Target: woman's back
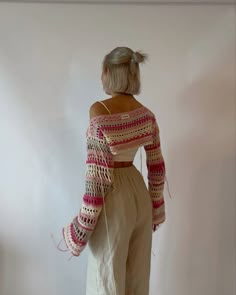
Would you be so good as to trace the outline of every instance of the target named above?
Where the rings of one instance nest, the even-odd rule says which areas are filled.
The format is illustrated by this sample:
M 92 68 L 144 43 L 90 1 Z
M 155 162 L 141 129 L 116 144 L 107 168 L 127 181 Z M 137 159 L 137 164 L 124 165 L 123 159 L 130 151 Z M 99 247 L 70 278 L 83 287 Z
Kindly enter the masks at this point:
M 139 102 L 132 96 L 128 95 L 119 95 L 103 100 L 100 101 L 103 103 L 104 103 L 111 113 L 112 114 L 114 114 L 124 112 L 128 112 L 140 107 L 143 107 L 143 105 Z M 103 107 L 102 109 L 102 105 L 98 104 L 97 106 L 100 111 L 104 114 L 108 113 L 106 109 Z
M 129 115 L 129 113 L 141 108 L 145 107 L 137 101 L 134 97 L 132 97 L 125 95 L 119 95 L 119 99 L 113 97 L 102 101 L 98 101 L 107 111 L 110 115 L 115 114 L 123 114 L 124 112 L 124 117 L 130 116 Z M 139 148 L 139 146 L 135 146 L 123 151 L 122 150 L 113 155 L 113 161 L 116 162 L 129 162 L 127 161 L 133 162 L 136 154 Z

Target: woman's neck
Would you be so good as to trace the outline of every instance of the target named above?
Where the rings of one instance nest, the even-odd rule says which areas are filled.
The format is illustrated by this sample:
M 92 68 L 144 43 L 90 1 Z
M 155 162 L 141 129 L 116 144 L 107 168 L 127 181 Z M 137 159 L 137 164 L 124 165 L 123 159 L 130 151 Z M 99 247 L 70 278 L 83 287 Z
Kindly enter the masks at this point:
M 132 94 L 124 93 L 114 92 L 116 93 L 111 93 L 112 98 L 113 97 L 118 97 L 116 96 L 122 97 L 123 96 L 128 97 L 132 97 L 133 99 L 133 95 Z

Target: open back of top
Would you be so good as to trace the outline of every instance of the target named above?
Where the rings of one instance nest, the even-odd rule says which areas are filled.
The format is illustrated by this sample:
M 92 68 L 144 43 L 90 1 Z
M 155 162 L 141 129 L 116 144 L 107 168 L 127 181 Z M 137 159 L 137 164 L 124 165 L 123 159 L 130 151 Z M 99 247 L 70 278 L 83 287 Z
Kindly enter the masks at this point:
M 118 140 L 118 144 L 122 145 L 122 141 L 130 142 L 131 145 L 132 135 L 135 133 L 133 129 L 135 125 L 135 122 L 136 118 L 132 115 L 141 114 L 139 110 L 143 111 L 143 110 L 147 111 L 147 108 L 145 107 L 138 108 L 131 111 L 113 114 L 112 114 L 107 106 L 101 101 L 99 101 L 107 110 L 110 114 L 104 115 L 106 119 L 108 115 L 109 119 L 113 120 L 113 118 L 120 120 L 119 126 L 121 127 L 121 130 L 117 130 L 114 132 L 115 128 L 111 126 L 107 127 L 105 123 L 105 128 L 103 129 L 106 134 L 107 131 L 107 138 L 112 135 L 112 139 L 109 139 L 111 143 L 113 139 L 113 144 L 114 144 L 111 149 L 111 151 L 113 154 L 113 161 L 133 161 L 138 150 L 140 146 L 140 143 L 136 146 L 132 147 L 126 144 L 126 148 L 124 150 L 120 149 L 115 150 L 114 146 Z M 142 129 L 141 124 L 136 123 L 138 128 L 138 124 Z M 137 122 L 139 119 L 139 117 L 137 117 Z M 117 124 L 117 122 L 113 123 Z M 101 116 L 98 117 L 102 118 Z

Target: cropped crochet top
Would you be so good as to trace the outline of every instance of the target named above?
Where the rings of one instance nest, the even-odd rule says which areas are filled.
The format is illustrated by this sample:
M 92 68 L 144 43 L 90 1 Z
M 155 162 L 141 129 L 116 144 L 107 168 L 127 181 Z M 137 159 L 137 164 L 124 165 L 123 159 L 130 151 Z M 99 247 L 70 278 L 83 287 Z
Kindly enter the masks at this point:
M 82 204 L 80 209 L 78 215 L 74 217 L 71 223 L 63 227 L 62 231 L 64 240 L 68 248 L 74 256 L 79 256 L 85 247 L 96 226 L 99 216 L 103 208 L 105 197 L 111 189 L 113 181 L 114 159 L 133 159 L 136 151 L 139 147 L 143 147 L 146 153 L 146 164 L 147 170 L 148 188 L 152 204 L 152 224 L 158 226 L 165 221 L 165 203 L 163 194 L 165 179 L 165 164 L 161 150 L 158 124 L 157 124 L 155 116 L 147 107 L 143 106 L 130 111 L 119 113 L 102 115 L 96 116 L 90 119 L 88 127 L 86 131 L 86 140 L 87 152 L 85 182 L 85 192 L 82 199 Z

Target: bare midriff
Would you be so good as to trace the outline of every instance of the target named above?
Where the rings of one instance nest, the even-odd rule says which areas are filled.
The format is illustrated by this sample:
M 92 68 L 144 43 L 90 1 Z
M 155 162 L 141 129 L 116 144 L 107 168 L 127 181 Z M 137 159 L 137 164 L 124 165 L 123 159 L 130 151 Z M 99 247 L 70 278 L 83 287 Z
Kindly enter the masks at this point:
M 119 161 L 121 162 L 117 161 L 116 161 L 112 164 L 114 164 L 114 168 L 127 167 L 134 165 L 133 164 L 133 162 L 131 161 L 127 161 L 123 162 Z

